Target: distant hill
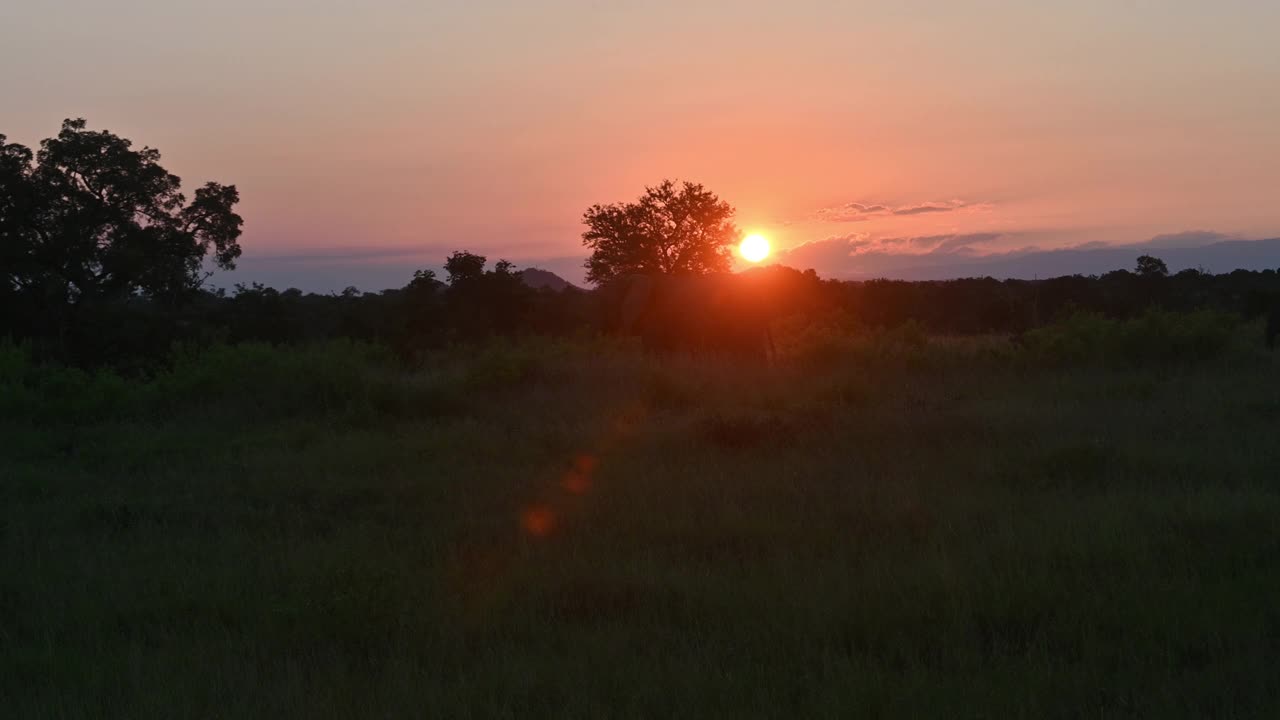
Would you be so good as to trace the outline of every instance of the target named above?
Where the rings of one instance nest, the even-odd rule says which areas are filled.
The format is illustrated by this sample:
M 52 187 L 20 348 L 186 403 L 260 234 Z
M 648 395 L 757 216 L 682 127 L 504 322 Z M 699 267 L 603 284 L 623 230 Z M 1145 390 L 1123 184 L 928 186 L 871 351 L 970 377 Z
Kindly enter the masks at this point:
M 558 292 L 571 287 L 577 289 L 576 287 L 553 272 L 537 268 L 527 268 L 520 271 L 520 276 L 523 282 L 528 286 L 535 289 L 548 288 L 554 291 Z

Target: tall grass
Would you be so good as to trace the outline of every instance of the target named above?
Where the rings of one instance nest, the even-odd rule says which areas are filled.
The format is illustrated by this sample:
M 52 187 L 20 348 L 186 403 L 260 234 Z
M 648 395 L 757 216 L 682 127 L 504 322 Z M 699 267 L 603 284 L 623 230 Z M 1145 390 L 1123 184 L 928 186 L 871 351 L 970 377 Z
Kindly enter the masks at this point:
M 96 371 L 34 364 L 23 347 L 8 345 L 0 349 L 0 408 L 35 419 L 82 422 L 154 418 L 183 418 L 214 414 L 225 417 L 254 420 L 307 416 L 355 422 L 431 416 L 449 411 L 458 405 L 456 379 L 437 373 L 407 373 L 399 367 L 391 354 L 378 346 L 334 340 L 319 346 L 281 347 L 262 344 L 218 345 L 194 351 L 179 348 L 166 368 L 143 380 L 127 380 L 108 369 Z
M 1036 360 L 1055 365 L 1089 363 L 1113 366 L 1147 367 L 1198 362 L 1221 357 L 1235 351 L 1236 355 L 1247 352 L 1254 338 L 1238 332 L 1239 320 L 1235 315 L 1207 310 L 1185 313 L 1176 313 L 1152 309 L 1135 318 L 1119 321 L 1091 313 L 1075 313 L 1062 322 L 1027 332 L 1025 339 L 1028 350 Z
M 301 348 L 237 346 L 183 354 L 155 377 L 130 379 L 34 365 L 20 348 L 0 347 L 0 702 L 9 717 L 851 717 L 1273 717 L 1279 709 L 1280 542 L 1274 528 L 1280 515 L 1280 365 L 1238 341 L 1256 328 L 1239 327 L 1212 353 L 1175 338 L 1217 332 L 1196 320 L 1147 319 L 1169 353 L 1077 353 L 1049 338 L 938 338 L 909 328 L 886 334 L 839 327 L 782 337 L 775 367 L 739 366 L 725 359 L 644 357 L 622 342 L 521 342 L 439 352 L 408 372 L 375 347 L 343 343 Z M 1131 331 L 1082 323 L 1054 330 L 1064 338 L 1100 337 L 1124 349 Z

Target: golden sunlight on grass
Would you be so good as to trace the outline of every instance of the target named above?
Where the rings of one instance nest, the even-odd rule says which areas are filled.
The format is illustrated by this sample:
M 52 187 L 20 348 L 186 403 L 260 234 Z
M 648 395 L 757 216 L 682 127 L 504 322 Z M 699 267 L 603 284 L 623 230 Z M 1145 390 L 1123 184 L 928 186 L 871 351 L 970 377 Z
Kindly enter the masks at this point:
M 763 235 L 757 234 L 750 234 L 744 238 L 739 246 L 739 252 L 743 258 L 753 263 L 758 263 L 765 259 L 770 253 L 770 243 Z

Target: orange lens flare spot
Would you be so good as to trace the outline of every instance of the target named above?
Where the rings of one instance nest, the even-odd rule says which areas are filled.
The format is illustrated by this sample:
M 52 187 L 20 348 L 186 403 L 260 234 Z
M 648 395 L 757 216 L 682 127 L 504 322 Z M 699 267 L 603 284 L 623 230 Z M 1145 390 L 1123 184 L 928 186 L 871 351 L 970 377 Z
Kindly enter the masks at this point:
M 534 506 L 523 511 L 521 515 L 521 527 L 528 534 L 537 538 L 545 537 L 555 530 L 556 518 L 554 513 L 551 509 L 544 506 Z
M 569 493 L 581 495 L 586 493 L 590 490 L 593 483 L 592 475 L 598 464 L 598 459 L 592 455 L 584 453 L 578 455 L 573 459 L 571 468 L 567 471 L 560 484 L 563 489 Z
M 581 454 L 574 459 L 574 468 L 577 472 L 588 475 L 594 471 L 598 464 L 598 460 L 593 455 L 585 454 Z
M 590 490 L 592 483 L 590 476 L 586 474 L 575 471 L 570 471 L 562 480 L 561 485 L 564 490 L 573 494 L 584 494 Z

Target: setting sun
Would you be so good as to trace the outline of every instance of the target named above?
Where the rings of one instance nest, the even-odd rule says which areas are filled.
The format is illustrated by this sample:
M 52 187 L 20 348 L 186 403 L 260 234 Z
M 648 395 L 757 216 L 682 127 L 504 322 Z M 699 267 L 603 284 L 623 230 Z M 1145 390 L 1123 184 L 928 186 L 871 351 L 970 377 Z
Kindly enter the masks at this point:
M 770 245 L 768 240 L 763 236 L 759 234 L 751 234 L 744 238 L 739 247 L 740 254 L 747 260 L 754 263 L 758 263 L 766 258 L 770 251 Z

